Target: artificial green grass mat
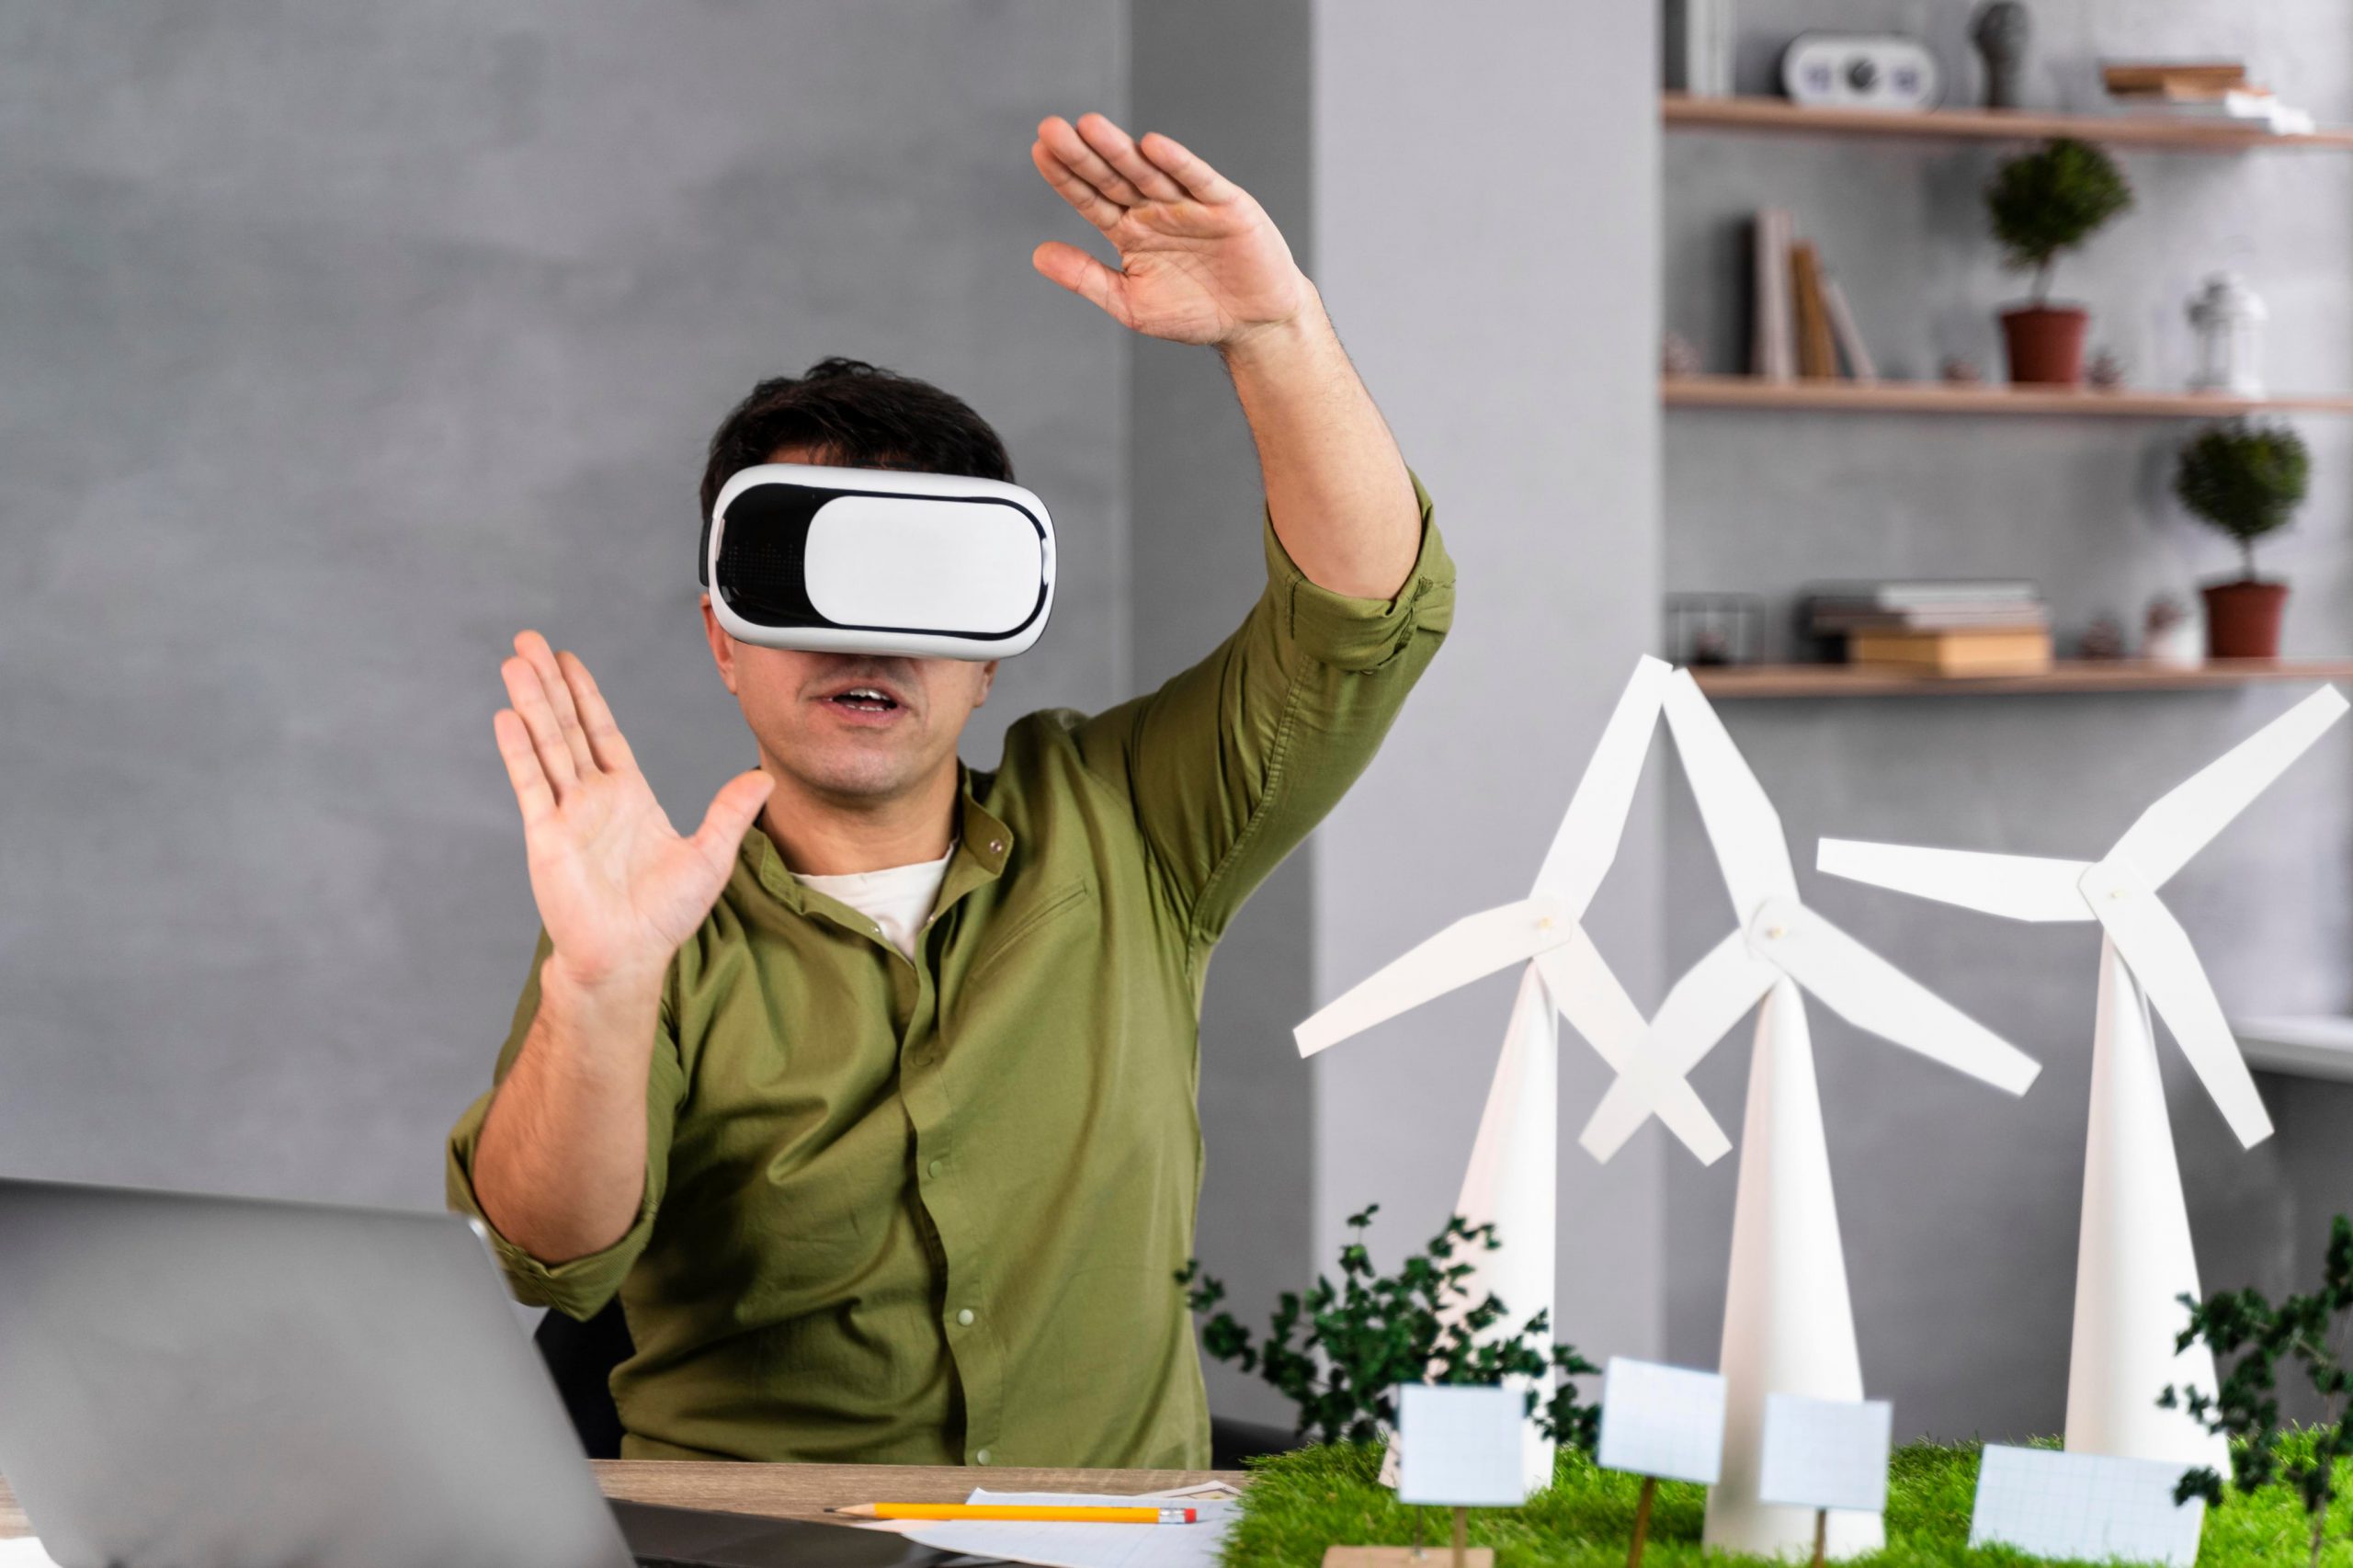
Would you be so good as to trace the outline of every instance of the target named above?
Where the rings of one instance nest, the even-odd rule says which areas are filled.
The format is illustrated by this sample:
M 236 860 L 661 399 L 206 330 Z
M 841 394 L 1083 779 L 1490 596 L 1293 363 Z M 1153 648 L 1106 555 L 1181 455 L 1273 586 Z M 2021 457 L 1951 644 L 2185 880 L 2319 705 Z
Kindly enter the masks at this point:
M 1413 1542 L 1415 1515 L 1441 1568 L 1451 1527 L 1448 1509 L 1404 1506 L 1376 1481 L 1381 1451 L 1376 1444 L 1309 1448 L 1252 1463 L 1253 1478 L 1224 1555 L 1228 1568 L 1317 1568 L 1327 1545 L 1405 1545 Z M 1567 1450 L 1560 1458 L 1553 1485 L 1518 1508 L 1470 1511 L 1469 1541 L 1495 1549 L 1497 1568 L 1620 1568 L 1626 1561 L 1641 1478 L 1600 1470 L 1583 1453 Z M 1972 1550 L 1967 1543 L 1979 1461 L 1979 1445 L 1914 1444 L 1893 1456 L 1883 1551 L 1853 1561 L 1900 1568 L 1968 1563 L 1974 1568 L 2018 1568 L 2042 1562 L 2006 1549 Z M 2221 1508 L 2208 1511 L 2199 1562 L 2201 1568 L 2243 1564 L 2299 1568 L 2308 1560 L 2309 1522 L 2297 1495 L 2276 1483 L 2248 1496 L 2231 1493 Z M 1733 1568 L 1770 1559 L 1701 1552 L 1704 1487 L 1664 1481 L 1657 1489 L 1644 1568 Z M 2330 1568 L 2353 1568 L 2353 1547 L 2345 1528 L 2353 1518 L 2353 1494 L 2334 1511 L 2322 1562 Z M 2340 1467 L 2339 1488 L 2353 1487 L 2350 1463 Z

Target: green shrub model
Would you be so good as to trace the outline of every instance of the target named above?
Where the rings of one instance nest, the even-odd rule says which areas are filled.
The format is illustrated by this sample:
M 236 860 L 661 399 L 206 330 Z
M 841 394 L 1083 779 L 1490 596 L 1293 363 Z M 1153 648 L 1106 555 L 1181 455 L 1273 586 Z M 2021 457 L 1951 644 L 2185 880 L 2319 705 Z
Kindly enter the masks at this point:
M 2132 205 L 2131 187 L 2113 162 L 2098 146 L 2064 137 L 2003 163 L 1984 195 L 1994 236 L 2004 247 L 2006 266 L 2035 273 L 2029 303 L 2006 310 L 2001 315 L 2012 382 L 2080 384 L 2087 313 L 2081 306 L 2051 306 L 2047 297 L 2053 266 L 2059 255 L 2079 247 L 2097 231 Z
M 1395 1389 L 1404 1382 L 1495 1384 L 1513 1376 L 1536 1377 L 1550 1369 L 1561 1373 L 1561 1385 L 1540 1412 L 1530 1391 L 1529 1412 L 1554 1442 L 1589 1451 L 1597 1437 L 1600 1407 L 1579 1403 L 1571 1379 L 1600 1370 L 1568 1346 L 1550 1344 L 1550 1324 L 1541 1312 L 1508 1336 L 1488 1333 L 1507 1319 L 1507 1306 L 1493 1294 L 1473 1304 L 1464 1281 L 1475 1271 L 1458 1253 L 1499 1247 L 1493 1225 L 1472 1226 L 1459 1214 L 1393 1277 L 1378 1273 L 1362 1238 L 1379 1207 L 1375 1204 L 1346 1221 L 1358 1235 L 1341 1248 L 1339 1286 L 1321 1275 L 1307 1293 L 1282 1292 L 1263 1344 L 1221 1306 L 1226 1289 L 1192 1261 L 1177 1278 L 1195 1313 L 1211 1313 L 1200 1326 L 1204 1352 L 1259 1376 L 1298 1406 L 1297 1434 L 1323 1443 L 1373 1441 L 1396 1422 Z
M 2256 578 L 2253 542 L 2287 526 L 2307 493 L 2310 460 L 2306 445 L 2291 428 L 2234 420 L 2208 427 L 2181 449 L 2174 481 L 2175 494 L 2193 514 L 2236 541 L 2242 553 L 2242 574 L 2237 580 L 2207 585 L 2201 591 L 2207 609 L 2209 655 L 2217 658 L 2277 659 L 2288 585 Z
M 2178 1403 L 2213 1431 L 2233 1437 L 2231 1483 L 2244 1494 L 2282 1481 L 2301 1497 L 2309 1521 L 2309 1562 L 2320 1565 L 2330 1505 L 2337 1493 L 2337 1461 L 2353 1454 L 2353 1411 L 2347 1408 L 2353 1375 L 2346 1361 L 2347 1331 L 2353 1324 L 2353 1222 L 2341 1214 L 2333 1221 L 2320 1290 L 2310 1294 L 2289 1296 L 2275 1308 L 2257 1290 L 2218 1292 L 2202 1304 L 2185 1294 L 2190 1323 L 2178 1338 L 2182 1348 L 2202 1338 L 2218 1358 L 2238 1357 L 2214 1394 L 2167 1388 L 2158 1403 L 2171 1409 Z M 2278 1368 L 2290 1358 L 2301 1364 L 2325 1413 L 2321 1424 L 2299 1431 L 2281 1423 L 2278 1396 Z M 2223 1478 L 2203 1466 L 2186 1473 L 2176 1494 L 2178 1501 L 2202 1495 L 2212 1507 L 2223 1502 Z

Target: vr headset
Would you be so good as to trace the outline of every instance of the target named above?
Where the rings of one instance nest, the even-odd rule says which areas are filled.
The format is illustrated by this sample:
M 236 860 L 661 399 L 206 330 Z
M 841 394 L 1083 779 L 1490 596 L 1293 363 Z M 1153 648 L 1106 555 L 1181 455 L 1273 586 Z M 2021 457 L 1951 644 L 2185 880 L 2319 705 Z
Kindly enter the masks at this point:
M 1017 654 L 1031 646 L 1046 624 L 1053 596 L 1056 549 L 1050 515 L 1038 496 L 1017 485 L 982 478 L 774 463 L 740 471 L 725 483 L 704 527 L 699 571 L 718 621 L 733 638 L 758 645 L 810 651 L 987 660 Z

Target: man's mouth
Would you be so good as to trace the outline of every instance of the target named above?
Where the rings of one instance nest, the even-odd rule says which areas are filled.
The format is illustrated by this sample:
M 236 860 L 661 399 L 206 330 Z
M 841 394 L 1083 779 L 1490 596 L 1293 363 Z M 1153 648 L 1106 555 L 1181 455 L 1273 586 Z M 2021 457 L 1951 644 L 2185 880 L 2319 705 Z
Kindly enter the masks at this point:
M 847 711 L 867 714 L 879 714 L 895 711 L 901 705 L 886 691 L 875 686 L 857 686 L 843 689 L 823 699 L 828 704 Z

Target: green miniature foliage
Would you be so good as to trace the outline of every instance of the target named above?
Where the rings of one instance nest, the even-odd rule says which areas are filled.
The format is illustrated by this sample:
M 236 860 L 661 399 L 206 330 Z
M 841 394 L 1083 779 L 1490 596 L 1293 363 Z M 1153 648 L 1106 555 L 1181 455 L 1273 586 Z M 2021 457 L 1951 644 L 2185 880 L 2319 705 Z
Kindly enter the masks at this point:
M 1561 1374 L 1559 1387 L 1540 1413 L 1531 1389 L 1529 1410 L 1550 1437 L 1564 1445 L 1589 1449 L 1598 1435 L 1599 1406 L 1581 1403 L 1572 1380 L 1599 1370 L 1570 1346 L 1552 1344 L 1546 1313 L 1538 1312 L 1515 1333 L 1493 1333 L 1508 1320 L 1506 1304 L 1492 1294 L 1474 1303 L 1463 1282 L 1475 1269 L 1457 1255 L 1470 1250 L 1499 1247 L 1493 1225 L 1472 1226 L 1459 1214 L 1393 1277 L 1379 1274 L 1361 1238 L 1378 1210 L 1377 1204 L 1347 1219 L 1356 1236 L 1340 1250 L 1338 1285 L 1320 1275 L 1309 1291 L 1282 1293 L 1262 1342 L 1222 1307 L 1226 1289 L 1192 1261 L 1177 1278 L 1195 1313 L 1208 1314 L 1200 1328 L 1200 1346 L 1211 1357 L 1256 1373 L 1298 1407 L 1297 1433 L 1324 1442 L 1371 1442 L 1396 1421 L 1395 1389 L 1404 1382 L 1495 1384 L 1510 1377 L 1537 1377 L 1550 1369 Z
M 2254 579 L 2253 542 L 2286 526 L 2307 494 L 2310 462 L 2307 446 L 2292 428 L 2234 418 L 2208 427 L 2180 449 L 2174 483 L 2175 494 L 2190 511 L 2235 540 L 2240 545 L 2245 577 Z
M 2184 1294 L 2191 1322 L 2177 1338 L 2180 1349 L 2202 1339 L 2221 1361 L 2236 1357 L 2215 1393 L 2167 1387 L 2158 1403 L 2185 1409 L 2211 1430 L 2232 1437 L 2232 1484 L 2243 1494 L 2283 1484 L 2299 1498 L 2309 1520 L 2309 1562 L 2316 1567 L 2322 1560 L 2329 1508 L 2344 1481 L 2337 1463 L 2353 1453 L 2353 1412 L 2347 1407 L 2353 1377 L 2346 1363 L 2346 1334 L 2353 1314 L 2353 1221 L 2340 1214 L 2333 1221 L 2319 1290 L 2285 1298 L 2276 1308 L 2256 1290 L 2218 1292 L 2202 1304 Z M 2325 1424 L 2300 1431 L 2281 1426 L 2277 1395 L 2279 1364 L 2292 1358 L 2324 1403 Z M 2218 1506 L 2225 1495 L 2221 1476 L 2202 1467 L 2184 1476 L 2177 1497 L 2202 1496 Z
M 1312 1448 L 1254 1462 L 1239 1521 L 1225 1545 L 1225 1568 L 1319 1568 L 1325 1547 L 1335 1544 L 1401 1545 L 1446 1540 L 1445 1511 L 1404 1506 L 1376 1480 L 1381 1458 L 1378 1444 Z M 1552 1484 L 1516 1509 L 1473 1509 L 1469 1516 L 1470 1543 L 1495 1548 L 1497 1568 L 1624 1568 L 1642 1478 L 1597 1468 L 1586 1454 L 1563 1448 Z M 1892 1457 L 1884 1551 L 1860 1561 L 1873 1568 L 2048 1568 L 2009 1549 L 1972 1550 L 1967 1542 L 1979 1465 L 1979 1444 L 1913 1444 L 1898 1449 Z M 2290 1485 L 2278 1482 L 2206 1519 L 2200 1568 L 2273 1568 L 2302 1547 L 2304 1521 L 2300 1499 Z M 1679 1482 L 1659 1483 L 1644 1559 L 1645 1568 L 1766 1568 L 1772 1559 L 1702 1551 L 1705 1488 Z M 2327 1544 L 2322 1568 L 2353 1568 L 2353 1541 L 2340 1535 Z M 2313 1434 L 2284 1436 L 2281 1452 L 2309 1458 Z M 1432 1568 L 1443 1568 L 1447 1556 L 1435 1550 Z
M 2063 137 L 2003 163 L 1983 194 L 1995 236 L 2005 248 L 2007 266 L 2037 272 L 2032 299 L 2039 304 L 2046 298 L 2052 267 L 2058 255 L 2080 246 L 2097 230 L 2133 204 L 2129 183 L 2105 152 L 2091 143 Z

